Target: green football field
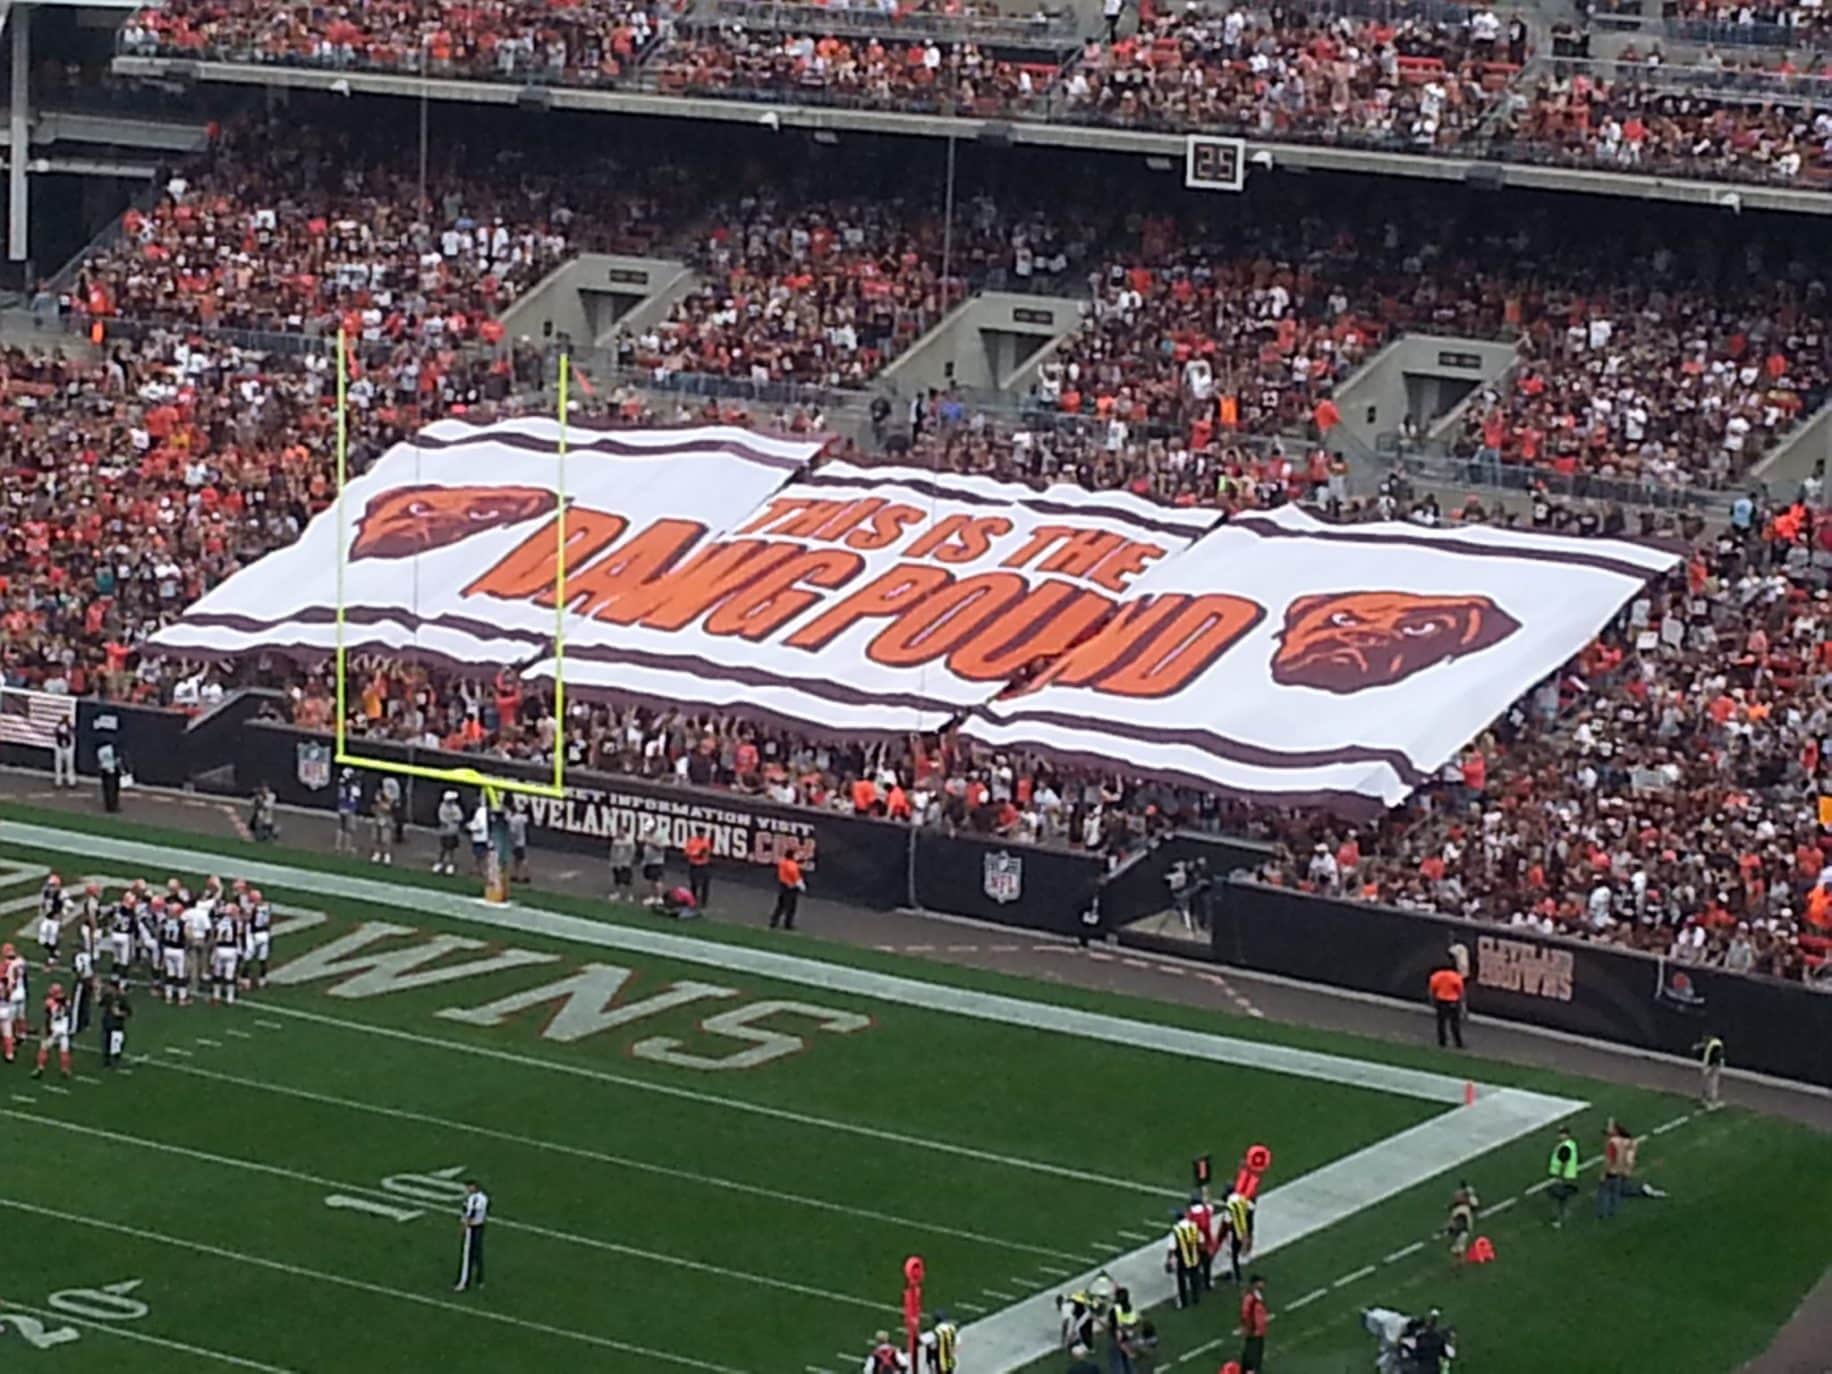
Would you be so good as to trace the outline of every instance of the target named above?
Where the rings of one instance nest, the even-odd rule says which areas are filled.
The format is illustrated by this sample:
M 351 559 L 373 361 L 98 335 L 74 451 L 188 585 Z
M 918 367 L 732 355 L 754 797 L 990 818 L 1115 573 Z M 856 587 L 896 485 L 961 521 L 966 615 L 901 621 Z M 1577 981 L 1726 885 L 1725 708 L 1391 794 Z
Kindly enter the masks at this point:
M 232 1008 L 163 1006 L 136 988 L 129 1071 L 104 1072 L 87 1037 L 72 1080 L 32 1081 L 23 1061 L 0 1072 L 0 1348 L 8 1370 L 344 1370 L 699 1369 L 841 1374 L 858 1368 L 874 1331 L 897 1325 L 903 1258 L 919 1252 L 928 1266 L 927 1303 L 956 1317 L 968 1373 L 1025 1366 L 1055 1334 L 1047 1299 L 1098 1267 L 1163 1281 L 1155 1253 L 1199 1153 L 1226 1175 L 1249 1142 L 1275 1150 L 1260 1222 L 1274 1320 L 1271 1371 L 1371 1368 L 1372 1344 L 1355 1326 L 1361 1306 L 1442 1307 L 1460 1325 L 1467 1369 L 1622 1368 L 1723 1371 L 1757 1350 L 1828 1263 L 1832 1191 L 1824 1137 L 1733 1110 L 1698 1116 L 1677 1099 L 1487 1065 L 1478 1106 L 1459 1105 L 1464 1063 L 1441 1055 L 726 927 L 685 928 L 561 896 L 491 912 L 458 883 L 263 848 L 211 856 L 212 841 L 89 822 L 94 836 L 24 827 L 47 818 L 8 807 L 0 824 L 0 915 L 9 938 L 32 926 L 42 871 L 111 882 L 253 872 L 281 917 L 271 984 Z M 1536 1193 L 1555 1118 L 1568 1114 L 1589 1154 L 1609 1113 L 1649 1132 L 1642 1171 L 1673 1194 L 1596 1223 L 1584 1198 L 1567 1229 L 1553 1232 Z M 1212 1368 L 1231 1353 L 1235 1295 L 1225 1287 L 1192 1312 L 1157 1311 L 1161 1367 Z M 1483 1192 L 1497 1264 L 1453 1272 L 1434 1233 L 1459 1174 Z M 473 1176 L 493 1195 L 485 1287 L 459 1295 L 457 1195 Z

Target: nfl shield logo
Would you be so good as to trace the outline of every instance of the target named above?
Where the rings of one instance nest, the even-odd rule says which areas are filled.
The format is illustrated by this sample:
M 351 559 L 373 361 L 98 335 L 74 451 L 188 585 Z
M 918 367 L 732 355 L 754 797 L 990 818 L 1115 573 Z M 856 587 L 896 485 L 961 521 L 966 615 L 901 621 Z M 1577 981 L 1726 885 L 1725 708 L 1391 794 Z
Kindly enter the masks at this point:
M 332 749 L 327 744 L 302 742 L 297 745 L 297 758 L 296 771 L 299 784 L 314 791 L 329 786 L 331 778 Z
M 983 890 L 986 896 L 998 903 L 1004 904 L 1018 900 L 1022 893 L 1023 859 L 1002 851 L 996 854 L 986 854 L 983 863 Z

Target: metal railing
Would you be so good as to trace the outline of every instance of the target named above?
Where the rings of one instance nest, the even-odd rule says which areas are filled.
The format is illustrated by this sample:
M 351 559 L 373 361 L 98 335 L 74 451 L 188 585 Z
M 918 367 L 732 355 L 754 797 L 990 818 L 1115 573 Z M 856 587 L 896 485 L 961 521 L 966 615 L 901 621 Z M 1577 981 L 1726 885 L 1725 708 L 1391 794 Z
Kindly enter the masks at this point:
M 1263 128 L 1257 105 L 1234 116 L 1187 118 L 1174 111 L 1146 109 L 1139 116 L 1122 119 L 1070 100 L 1061 76 L 1029 95 L 1005 95 L 991 79 L 977 81 L 973 101 L 963 100 L 946 66 L 937 85 L 893 91 L 886 95 L 836 89 L 817 80 L 790 73 L 753 76 L 695 63 L 689 52 L 662 39 L 653 46 L 647 61 L 613 78 L 594 79 L 586 85 L 665 96 L 834 109 L 880 110 L 928 116 L 1025 121 L 1179 134 L 1214 133 L 1293 144 L 1595 170 L 1638 175 L 1663 174 L 1812 190 L 1832 190 L 1827 168 L 1809 163 L 1798 177 L 1778 172 L 1767 162 L 1741 157 L 1695 157 L 1650 150 L 1633 166 L 1550 142 L 1536 142 L 1507 128 L 1505 103 L 1527 99 L 1524 81 L 1483 101 L 1461 128 L 1449 130 L 1447 141 L 1420 141 L 1405 134 L 1328 125 Z M 1737 88 L 1737 75 L 1703 69 L 1635 67 L 1638 82 L 1651 70 L 1673 90 L 1707 94 L 1719 99 L 1780 99 L 1815 104 L 1831 101 L 1826 78 L 1778 78 L 1745 91 Z M 320 65 L 291 54 L 285 60 L 224 46 L 202 53 L 164 54 L 179 62 L 203 60 L 312 68 Z M 536 88 L 547 79 L 542 73 L 503 76 L 450 73 L 481 81 L 499 80 Z M 1658 75 L 1660 71 L 1704 73 L 1688 86 L 1688 76 Z M 383 68 L 393 75 L 416 76 L 419 72 Z M 1556 58 L 1554 67 L 1587 60 Z M 1073 53 L 1061 72 L 1076 65 Z
M 1477 456 L 1457 457 L 1442 443 L 1403 440 L 1391 431 L 1378 435 L 1376 449 L 1407 477 L 1451 488 L 1526 493 L 1539 489 L 1561 498 L 1679 511 L 1711 511 L 1728 505 L 1733 492 L 1708 478 L 1683 484 L 1578 473 L 1568 474 L 1554 469 Z M 1734 489 L 1747 489 L 1748 482 Z
M 1567 77 L 1581 73 L 1599 81 L 1631 86 L 1642 91 L 1683 95 L 1705 95 L 1717 100 L 1832 106 L 1832 76 L 1808 72 L 1785 72 L 1752 67 L 1694 65 L 1604 58 L 1554 58 L 1549 65 L 1556 74 Z
M 612 352 L 589 347 L 569 350 L 574 370 L 585 372 L 588 386 L 600 391 L 622 386 L 685 400 L 727 400 L 779 407 L 814 408 L 830 414 L 866 407 L 874 393 L 872 381 L 863 382 L 857 387 L 838 387 L 790 381 L 767 381 L 682 370 L 635 367 L 619 363 Z
M 746 29 L 798 33 L 848 34 L 906 40 L 922 38 L 951 43 L 972 43 L 992 47 L 1040 48 L 1058 52 L 1078 45 L 1081 33 L 1073 9 L 1038 9 L 1031 15 L 975 15 L 888 11 L 873 7 L 783 2 L 779 0 L 718 0 L 680 20 L 683 29 L 741 22 Z

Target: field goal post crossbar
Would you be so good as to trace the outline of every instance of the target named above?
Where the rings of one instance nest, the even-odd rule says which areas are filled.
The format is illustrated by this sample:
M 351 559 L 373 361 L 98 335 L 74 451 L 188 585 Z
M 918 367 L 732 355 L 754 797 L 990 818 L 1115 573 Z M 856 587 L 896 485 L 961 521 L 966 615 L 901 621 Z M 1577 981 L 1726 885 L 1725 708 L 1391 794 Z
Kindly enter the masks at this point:
M 488 773 L 474 767 L 440 767 L 351 753 L 347 746 L 347 669 L 345 573 L 348 559 L 349 531 L 345 497 L 348 479 L 348 406 L 349 338 L 341 328 L 336 335 L 335 398 L 335 443 L 337 554 L 334 635 L 335 706 L 333 765 L 479 788 L 490 811 L 497 811 L 505 792 L 560 800 L 565 794 L 565 745 L 557 728 L 553 744 L 552 781 L 540 782 Z M 566 581 L 567 497 L 566 493 L 567 427 L 570 357 L 563 353 L 558 358 L 555 515 L 555 614 L 552 648 L 555 722 L 565 719 L 564 628 L 567 602 Z M 491 881 L 492 892 L 501 885 Z

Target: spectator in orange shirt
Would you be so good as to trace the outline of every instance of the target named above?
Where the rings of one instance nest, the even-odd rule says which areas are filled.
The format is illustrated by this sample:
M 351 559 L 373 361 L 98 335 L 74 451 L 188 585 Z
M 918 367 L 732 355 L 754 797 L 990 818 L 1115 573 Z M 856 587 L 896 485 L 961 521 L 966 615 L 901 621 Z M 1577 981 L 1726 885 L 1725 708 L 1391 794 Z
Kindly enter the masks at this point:
M 798 851 L 791 849 L 779 860 L 777 866 L 778 892 L 775 906 L 770 917 L 770 928 L 794 929 L 799 896 L 806 888 Z
M 695 908 L 701 912 L 705 911 L 708 903 L 710 886 L 710 865 L 712 854 L 712 844 L 704 824 L 696 826 L 682 847 L 689 874 L 689 889 Z
M 1431 974 L 1427 984 L 1436 1015 L 1438 1044 L 1443 1048 L 1448 1044 L 1447 1036 L 1454 1039 L 1459 1050 L 1464 1047 L 1461 1026 L 1462 999 L 1464 994 L 1464 978 L 1454 967 L 1447 963 Z

